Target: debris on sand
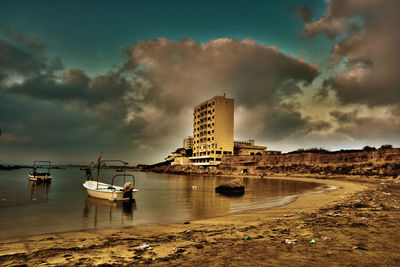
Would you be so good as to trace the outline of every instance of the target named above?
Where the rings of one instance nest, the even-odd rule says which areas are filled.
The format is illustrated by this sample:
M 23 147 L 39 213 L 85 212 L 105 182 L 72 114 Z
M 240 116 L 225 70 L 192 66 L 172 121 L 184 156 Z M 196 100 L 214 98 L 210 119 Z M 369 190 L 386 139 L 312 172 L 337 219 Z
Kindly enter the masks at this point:
M 293 245 L 298 241 L 295 239 L 286 239 L 283 241 L 287 244 L 293 244 Z

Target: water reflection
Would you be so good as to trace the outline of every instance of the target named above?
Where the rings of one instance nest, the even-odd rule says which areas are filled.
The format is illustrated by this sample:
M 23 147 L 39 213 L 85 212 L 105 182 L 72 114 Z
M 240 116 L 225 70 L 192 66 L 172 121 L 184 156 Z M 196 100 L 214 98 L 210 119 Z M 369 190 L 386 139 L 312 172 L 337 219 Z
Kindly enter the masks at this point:
M 107 220 L 110 225 L 115 224 L 115 220 L 123 224 L 127 221 L 133 222 L 133 211 L 137 208 L 135 200 L 128 202 L 129 201 L 124 202 L 118 201 L 112 202 L 108 200 L 91 197 L 87 197 L 83 210 L 83 214 L 84 224 L 87 226 L 92 226 L 96 228 L 101 225 L 98 224 L 104 225 Z
M 189 220 L 201 219 L 257 209 L 273 207 L 289 201 L 301 194 L 310 190 L 315 190 L 318 184 L 293 180 L 266 179 L 242 179 L 245 186 L 245 195 L 233 198 L 215 193 L 215 187 L 233 178 L 195 175 L 188 176 L 150 173 L 134 173 L 139 191 L 136 197 L 136 202 L 128 204 L 119 203 L 88 197 L 87 192 L 82 186 L 85 178 L 79 168 L 69 168 L 61 170 L 52 170 L 57 178 L 50 183 L 39 183 L 27 180 L 26 170 L 16 170 L 12 172 L 0 172 L 0 182 L 7 185 L 0 188 L 0 238 L 54 232 L 139 225 L 160 224 L 183 222 Z
M 214 217 L 223 215 L 229 213 L 231 209 L 232 202 L 228 200 L 227 196 L 220 195 L 215 193 L 214 189 L 222 182 L 217 179 L 208 179 L 204 177 L 199 177 L 193 180 L 184 179 L 187 177 L 180 177 L 184 185 L 180 188 L 185 188 L 186 198 L 190 200 L 190 219 L 203 218 Z M 193 185 L 190 184 L 195 182 L 195 189 L 193 189 Z
M 30 199 L 31 201 L 42 200 L 48 200 L 49 193 L 51 185 L 51 183 L 34 181 L 29 181 L 29 185 Z

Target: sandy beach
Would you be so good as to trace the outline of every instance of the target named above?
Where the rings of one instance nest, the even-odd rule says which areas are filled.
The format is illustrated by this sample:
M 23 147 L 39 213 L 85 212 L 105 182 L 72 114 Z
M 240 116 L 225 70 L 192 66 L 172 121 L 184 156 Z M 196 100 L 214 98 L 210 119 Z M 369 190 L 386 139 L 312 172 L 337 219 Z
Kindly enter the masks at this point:
M 262 265 L 269 266 L 294 265 L 299 266 L 322 265 L 396 265 L 400 265 L 400 233 L 396 230 L 400 222 L 400 183 L 398 179 L 386 178 L 337 177 L 326 179 L 299 177 L 293 179 L 321 182 L 336 189 L 306 195 L 288 205 L 271 209 L 216 218 L 167 225 L 147 226 L 107 230 L 86 231 L 50 234 L 4 240 L 0 240 L 0 266 L 22 265 L 33 266 L 117 265 L 152 264 L 159 266 L 191 266 L 195 265 L 206 266 L 258 266 Z

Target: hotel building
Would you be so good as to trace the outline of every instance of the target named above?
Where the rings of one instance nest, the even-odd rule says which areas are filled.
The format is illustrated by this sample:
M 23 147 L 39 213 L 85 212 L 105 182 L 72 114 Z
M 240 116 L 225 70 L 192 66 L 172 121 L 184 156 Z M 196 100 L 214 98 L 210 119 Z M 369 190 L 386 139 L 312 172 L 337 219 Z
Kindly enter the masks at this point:
M 216 165 L 220 163 L 223 155 L 232 155 L 234 146 L 234 100 L 225 97 L 225 96 L 216 96 L 194 107 L 193 132 L 193 155 L 190 159 L 194 165 Z

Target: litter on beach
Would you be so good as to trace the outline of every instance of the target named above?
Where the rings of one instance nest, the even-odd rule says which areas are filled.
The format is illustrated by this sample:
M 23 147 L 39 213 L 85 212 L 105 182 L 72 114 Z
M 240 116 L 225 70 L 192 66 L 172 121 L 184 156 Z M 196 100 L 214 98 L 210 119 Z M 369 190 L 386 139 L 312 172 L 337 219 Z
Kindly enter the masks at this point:
M 135 249 L 139 249 L 142 250 L 146 249 L 150 250 L 153 249 L 150 245 L 146 244 L 141 244 L 143 245 L 140 245 L 136 247 L 135 248 Z
M 296 241 L 297 243 L 297 239 L 286 239 L 284 240 L 286 244 L 295 244 Z

